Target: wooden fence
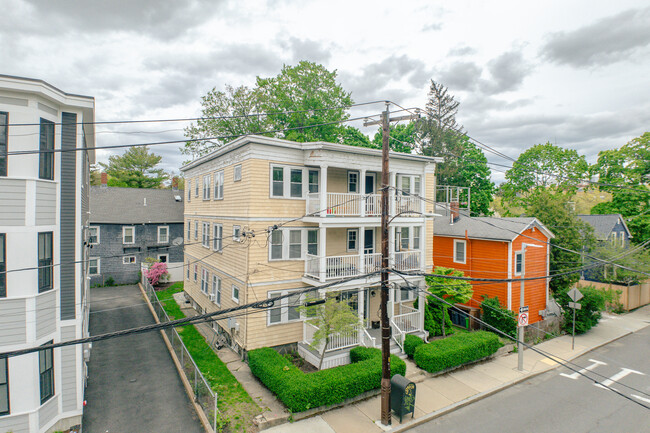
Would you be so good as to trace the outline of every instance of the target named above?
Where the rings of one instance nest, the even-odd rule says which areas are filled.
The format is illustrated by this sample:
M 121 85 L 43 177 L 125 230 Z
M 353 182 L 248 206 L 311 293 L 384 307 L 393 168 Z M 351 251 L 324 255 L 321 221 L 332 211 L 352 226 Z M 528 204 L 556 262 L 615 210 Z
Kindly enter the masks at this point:
M 583 280 L 579 280 L 578 287 L 593 286 L 598 289 L 603 290 L 612 289 L 618 291 L 622 291 L 618 301 L 622 304 L 624 310 L 627 311 L 632 310 L 645 305 L 650 304 L 650 280 L 646 280 L 640 284 L 627 286 L 614 284 L 591 281 Z

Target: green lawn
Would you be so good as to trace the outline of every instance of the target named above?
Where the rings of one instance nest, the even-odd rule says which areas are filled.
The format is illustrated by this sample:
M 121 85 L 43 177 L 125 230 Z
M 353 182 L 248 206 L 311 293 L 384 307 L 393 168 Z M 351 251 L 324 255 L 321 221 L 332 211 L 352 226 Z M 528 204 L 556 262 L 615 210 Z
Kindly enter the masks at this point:
M 220 410 L 230 421 L 229 431 L 257 431 L 252 421 L 255 416 L 262 412 L 259 406 L 255 403 L 242 386 L 218 357 L 203 337 L 193 325 L 176 328 L 188 350 L 204 376 L 218 396 L 218 406 Z M 186 317 L 174 299 L 173 294 L 183 291 L 182 283 L 176 283 L 165 290 L 156 293 L 164 309 L 172 320 Z

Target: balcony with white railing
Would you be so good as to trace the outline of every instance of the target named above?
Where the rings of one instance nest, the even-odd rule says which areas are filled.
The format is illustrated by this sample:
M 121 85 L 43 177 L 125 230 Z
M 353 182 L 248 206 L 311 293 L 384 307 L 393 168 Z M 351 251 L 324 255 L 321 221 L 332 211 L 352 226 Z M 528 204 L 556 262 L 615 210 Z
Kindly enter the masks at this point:
M 355 331 L 347 335 L 334 334 L 330 336 L 329 342 L 325 351 L 325 353 L 356 346 L 360 344 L 359 333 Z M 314 334 L 318 331 L 319 328 L 305 321 L 303 324 L 303 343 L 320 353 L 322 353 L 324 342 L 322 342 L 316 347 L 312 346 Z
M 381 254 L 376 253 L 374 254 L 352 255 L 330 256 L 323 257 L 307 254 L 305 262 L 305 274 L 308 276 L 318 280 L 326 280 L 357 276 L 365 273 L 377 271 L 381 268 Z
M 409 251 L 403 251 L 394 253 L 394 259 L 393 266 L 395 270 L 402 271 L 414 271 L 421 270 L 421 266 L 422 252 L 419 250 L 413 250 Z
M 311 193 L 307 195 L 306 204 L 306 211 L 309 215 L 324 217 L 379 217 L 381 209 L 381 194 L 335 193 L 326 193 L 326 200 L 322 203 L 320 193 Z

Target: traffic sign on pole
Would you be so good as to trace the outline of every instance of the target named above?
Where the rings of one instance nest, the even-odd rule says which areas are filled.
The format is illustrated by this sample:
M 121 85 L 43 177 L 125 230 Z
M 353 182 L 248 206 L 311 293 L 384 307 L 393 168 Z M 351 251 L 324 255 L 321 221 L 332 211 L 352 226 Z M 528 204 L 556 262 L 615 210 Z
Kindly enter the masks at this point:
M 576 302 L 569 302 L 568 305 L 570 308 L 577 309 L 581 309 L 581 304 Z
M 568 296 L 570 297 L 573 302 L 578 302 L 579 300 L 583 298 L 583 294 L 576 288 L 574 287 L 568 292 Z
M 518 314 L 518 325 L 519 327 L 523 327 L 528 326 L 528 324 L 529 316 L 527 312 L 523 312 Z

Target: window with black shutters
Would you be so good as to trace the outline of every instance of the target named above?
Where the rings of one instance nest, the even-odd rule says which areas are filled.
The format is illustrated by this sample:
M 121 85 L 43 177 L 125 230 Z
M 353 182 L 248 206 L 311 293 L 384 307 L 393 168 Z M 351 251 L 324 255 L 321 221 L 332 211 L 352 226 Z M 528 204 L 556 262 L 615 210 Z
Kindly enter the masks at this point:
M 53 247 L 53 237 L 52 232 L 38 233 L 38 281 L 39 293 L 52 289 L 53 287 L 52 255 Z
M 7 176 L 7 166 L 8 126 L 8 113 L 4 112 L 0 112 L 0 176 Z
M 54 153 L 49 151 L 54 150 L 54 141 L 55 127 L 53 122 L 40 118 L 40 142 L 39 165 L 39 178 L 43 179 L 54 180 Z
M 40 390 L 40 394 L 41 404 L 45 403 L 48 400 L 54 395 L 54 379 L 53 356 L 53 349 L 47 349 L 39 351 L 39 368 Z M 52 341 L 51 341 L 45 344 L 52 344 Z

